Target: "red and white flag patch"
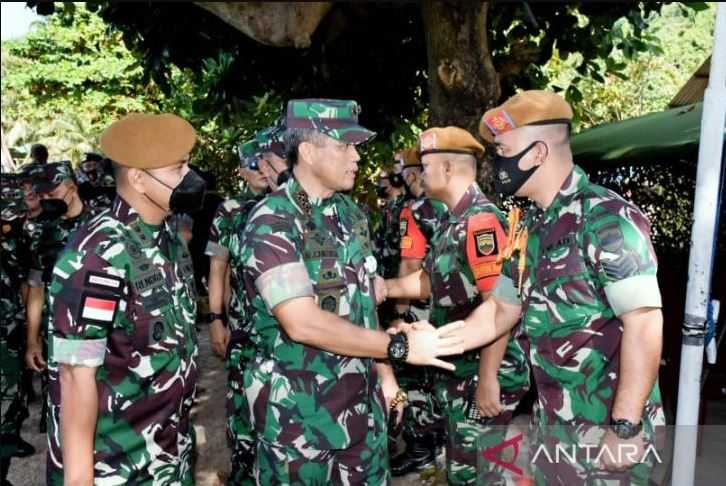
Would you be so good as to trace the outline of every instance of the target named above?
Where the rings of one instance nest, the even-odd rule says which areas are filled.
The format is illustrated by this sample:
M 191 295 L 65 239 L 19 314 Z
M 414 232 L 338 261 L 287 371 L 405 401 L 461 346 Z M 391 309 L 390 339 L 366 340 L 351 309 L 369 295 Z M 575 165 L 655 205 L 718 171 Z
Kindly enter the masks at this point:
M 490 130 L 495 136 L 509 131 L 517 127 L 509 114 L 505 110 L 501 110 L 490 115 L 484 119 L 484 122 Z
M 113 322 L 115 312 L 118 305 L 118 300 L 111 297 L 101 297 L 85 296 L 83 302 L 81 312 L 81 318 L 94 321 L 105 322 Z
M 431 131 L 423 133 L 420 137 L 420 153 L 428 150 L 432 150 L 437 148 L 437 140 L 436 133 Z

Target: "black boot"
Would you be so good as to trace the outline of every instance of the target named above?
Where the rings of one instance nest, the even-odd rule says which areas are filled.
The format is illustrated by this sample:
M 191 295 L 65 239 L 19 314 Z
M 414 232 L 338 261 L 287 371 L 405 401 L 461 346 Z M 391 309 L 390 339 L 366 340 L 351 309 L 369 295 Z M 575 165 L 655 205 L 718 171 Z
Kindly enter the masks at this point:
M 7 476 L 9 471 L 10 462 L 10 458 L 4 458 L 0 460 L 0 486 L 14 486 L 7 480 Z
M 408 442 L 405 452 L 393 458 L 390 465 L 392 477 L 397 477 L 421 470 L 435 462 L 436 457 L 434 444 L 430 438 L 424 438 Z
M 13 456 L 20 458 L 28 457 L 36 453 L 36 450 L 34 446 L 23 439 L 17 434 L 16 439 L 17 448 Z

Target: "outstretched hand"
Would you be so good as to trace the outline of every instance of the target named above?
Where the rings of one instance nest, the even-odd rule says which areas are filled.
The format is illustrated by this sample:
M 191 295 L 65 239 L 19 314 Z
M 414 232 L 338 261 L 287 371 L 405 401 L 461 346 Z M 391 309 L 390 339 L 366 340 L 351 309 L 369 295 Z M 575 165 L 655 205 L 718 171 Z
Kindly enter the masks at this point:
M 454 365 L 438 358 L 440 357 L 462 354 L 464 351 L 463 338 L 455 336 L 448 336 L 448 334 L 464 326 L 463 321 L 458 321 L 437 329 L 426 321 L 420 321 L 409 326 L 398 326 L 406 333 L 409 343 L 409 350 L 407 362 L 411 364 L 433 366 L 452 371 L 456 370 Z

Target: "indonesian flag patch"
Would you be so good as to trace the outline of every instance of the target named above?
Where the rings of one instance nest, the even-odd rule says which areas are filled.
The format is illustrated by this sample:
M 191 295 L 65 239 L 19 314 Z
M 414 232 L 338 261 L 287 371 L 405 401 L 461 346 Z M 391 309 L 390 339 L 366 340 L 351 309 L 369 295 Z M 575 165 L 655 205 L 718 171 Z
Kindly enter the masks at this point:
M 98 296 L 84 295 L 80 313 L 80 318 L 84 320 L 105 323 L 112 323 L 118 306 L 119 300 L 118 298 L 102 296 Z

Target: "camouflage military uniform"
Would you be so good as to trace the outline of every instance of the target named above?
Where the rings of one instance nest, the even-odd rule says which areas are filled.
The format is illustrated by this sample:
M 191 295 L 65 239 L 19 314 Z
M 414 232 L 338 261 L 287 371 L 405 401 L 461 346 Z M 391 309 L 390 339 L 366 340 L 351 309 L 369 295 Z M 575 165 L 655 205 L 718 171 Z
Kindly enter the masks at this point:
M 575 167 L 550 206 L 544 211 L 534 206 L 527 214 L 523 222 L 529 233 L 526 250 L 526 266 L 522 277 L 521 295 L 516 294 L 519 280 L 516 258 L 506 263 L 493 295 L 502 301 L 522 304 L 522 326 L 530 345 L 529 355 L 538 392 L 533 420 L 542 441 L 546 435 L 556 434 L 559 442 L 576 443 L 589 432 L 587 425 L 609 425 L 619 374 L 619 352 L 623 326 L 617 315 L 642 307 L 660 307 L 661 303 L 656 277 L 657 261 L 650 239 L 650 224 L 637 208 L 611 191 L 591 183 L 580 167 Z M 537 472 L 537 484 L 597 485 L 617 484 L 647 484 L 648 464 L 641 464 L 622 474 L 597 471 L 591 463 L 560 465 L 554 470 L 545 467 Z M 654 427 L 665 424 L 659 388 L 656 383 L 647 401 L 642 418 L 646 435 L 652 436 Z M 556 432 L 558 426 L 568 425 Z
M 479 447 L 499 443 L 504 437 L 503 427 L 486 427 L 507 425 L 511 419 L 520 399 L 529 388 L 529 370 L 520 340 L 515 337 L 509 340 L 506 352 L 498 373 L 503 411 L 498 417 L 485 421 L 472 421 L 467 418 L 468 408 L 477 406 L 473 399 L 479 368 L 479 348 L 451 360 L 456 366 L 456 372 L 435 372 L 434 383 L 435 398 L 439 404 L 447 421 L 447 472 L 449 482 L 453 484 L 474 484 L 477 480 L 477 466 Z M 467 226 L 473 217 L 482 213 L 494 213 L 501 224 L 506 227 L 506 222 L 502 214 L 484 195 L 475 182 L 467 190 L 455 208 L 451 209 L 448 221 L 444 221 L 424 262 L 424 268 L 430 276 L 432 297 L 431 323 L 437 327 L 468 316 L 482 301 L 474 273 L 467 258 Z M 494 239 L 491 243 L 495 254 L 506 242 Z M 486 481 L 493 482 L 498 475 L 497 471 L 491 471 L 492 476 L 485 476 Z
M 254 360 L 244 371 L 244 381 L 258 443 L 255 472 L 258 484 L 324 484 L 383 485 L 389 481 L 384 402 L 373 359 L 341 356 L 293 341 L 283 331 L 270 310 L 287 299 L 307 296 L 314 297 L 321 308 L 344 317 L 356 325 L 371 329 L 378 328 L 372 282 L 377 268 L 369 240 L 367 221 L 350 197 L 338 193 L 325 200 L 311 200 L 296 180 L 291 179 L 251 212 L 242 243 L 243 283 L 252 321 L 251 338 L 257 350 Z
M 84 205 L 82 212 L 73 218 L 60 218 L 42 221 L 38 218 L 26 221 L 25 229 L 30 239 L 30 251 L 32 258 L 27 279 L 28 285 L 32 287 L 45 286 L 45 301 L 43 309 L 43 317 L 42 330 L 46 332 L 50 310 L 48 289 L 51 281 L 53 268 L 59 255 L 66 244 L 80 227 L 94 217 L 98 213 L 92 208 Z
M 0 224 L 2 228 L 0 236 L 0 460 L 7 460 L 16 452 L 20 425 L 27 414 L 20 390 L 20 383 L 23 367 L 22 360 L 25 329 L 25 309 L 20 290 L 26 271 L 23 264 L 28 257 L 27 246 L 22 229 L 23 220 L 27 209 L 23 200 L 23 194 L 16 179 L 3 173 L 0 213 Z
M 97 367 L 98 411 L 94 449 L 94 477 L 97 484 L 193 484 L 191 463 L 193 443 L 190 415 L 198 374 L 196 362 L 198 350 L 195 328 L 196 294 L 191 257 L 181 237 L 168 223 L 157 226 L 145 224 L 134 210 L 119 196 L 112 209 L 82 227 L 68 245 L 55 266 L 50 292 L 53 314 L 50 326 L 50 357 L 49 362 L 50 392 L 49 448 L 47 470 L 49 485 L 62 484 L 63 464 L 60 436 L 61 387 L 58 378 L 59 364 Z
M 395 368 L 398 384 L 407 391 L 407 405 L 404 412 L 403 432 L 405 439 L 414 441 L 422 439 L 431 440 L 431 436 L 441 433 L 443 424 L 439 408 L 433 399 L 431 377 L 432 370 L 420 366 L 403 365 Z M 423 259 L 428 251 L 428 242 L 432 241 L 443 219 L 448 216 L 446 206 L 441 202 L 425 197 L 407 200 L 400 217 L 400 247 L 402 259 L 410 258 Z M 430 300 L 410 301 L 410 315 L 417 321 L 430 319 Z
M 248 321 L 238 294 L 242 290 L 239 278 L 241 274 L 241 250 L 240 239 L 250 211 L 263 198 L 250 193 L 244 193 L 237 197 L 228 199 L 218 209 L 213 222 L 206 253 L 211 256 L 228 259 L 230 266 L 231 299 L 227 322 L 231 335 L 227 353 L 228 384 L 227 397 L 227 438 L 232 451 L 232 469 L 228 484 L 232 485 L 253 484 L 252 469 L 254 463 L 255 443 L 254 433 L 249 418 L 250 412 L 243 386 L 243 370 L 255 353 L 249 343 Z
M 382 211 L 381 220 L 375 234 L 376 250 L 376 257 L 380 266 L 380 274 L 385 278 L 394 278 L 398 276 L 398 272 L 400 261 L 400 215 L 402 210 L 409 198 L 403 194 L 387 202 Z

